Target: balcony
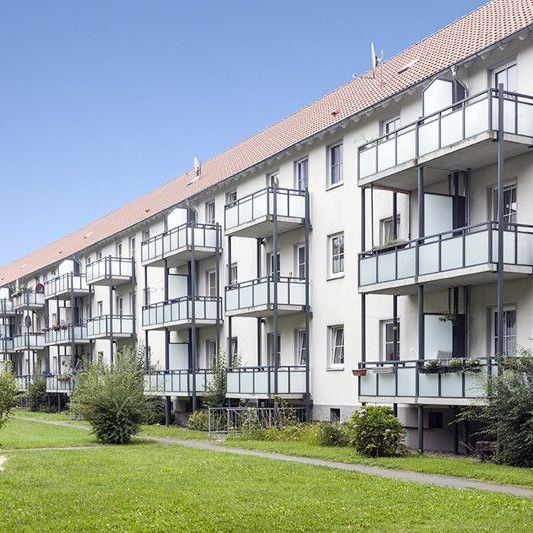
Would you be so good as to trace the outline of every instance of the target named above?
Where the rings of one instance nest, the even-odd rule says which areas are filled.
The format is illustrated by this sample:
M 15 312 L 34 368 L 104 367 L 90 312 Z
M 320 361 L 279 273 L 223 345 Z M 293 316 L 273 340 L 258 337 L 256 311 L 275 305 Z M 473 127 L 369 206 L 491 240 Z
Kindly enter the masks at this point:
M 27 375 L 22 375 L 24 376 L 16 376 L 15 379 L 17 390 L 20 392 L 24 392 L 28 390 L 29 385 L 31 382 L 31 376 Z
M 103 316 L 94 317 L 89 319 L 87 325 L 87 336 L 89 339 L 110 338 L 130 338 L 133 334 L 133 315 L 101 315 Z
M 14 339 L 14 351 L 37 350 L 42 350 L 45 348 L 44 339 L 44 333 L 25 333 L 23 334 L 15 335 L 13 341 Z
M 3 337 L 1 338 L 0 339 L 0 354 L 11 353 L 15 351 L 14 348 L 14 340 L 11 338 L 7 337 Z
M 273 235 L 274 206 L 274 198 L 276 195 L 278 228 L 279 234 L 301 226 L 305 223 L 306 209 L 306 191 L 278 188 L 276 194 L 273 187 L 269 187 L 253 193 L 225 206 L 225 235 L 255 238 L 265 238 Z
M 265 317 L 272 316 L 274 311 L 274 287 L 275 279 L 272 275 L 231 285 L 225 289 L 225 295 L 226 315 L 231 316 Z M 298 278 L 290 277 L 278 277 L 277 283 L 278 287 L 278 311 L 280 315 L 302 312 L 305 308 L 306 301 L 305 296 L 306 281 Z
M 247 398 L 251 397 L 260 398 L 267 398 L 276 395 L 282 395 L 285 397 L 301 398 L 306 392 L 306 370 L 305 366 L 279 366 L 277 369 L 277 392 L 275 387 L 276 377 L 276 369 L 273 367 L 241 367 L 229 368 L 227 371 L 227 397 L 232 398 Z
M 203 327 L 216 325 L 217 319 L 222 320 L 221 298 L 197 296 L 194 300 L 188 296 L 184 296 L 173 300 L 148 305 L 143 307 L 142 316 L 143 327 L 149 330 L 166 329 L 164 328 L 177 329 L 185 329 L 191 327 L 192 316 L 194 311 L 196 327 Z
M 68 273 L 47 281 L 44 286 L 45 288 L 44 299 L 55 298 L 68 299 L 72 296 L 83 296 L 89 294 L 89 288 L 86 282 L 85 275 L 81 274 Z
M 46 393 L 69 393 L 73 390 L 74 386 L 74 380 L 72 376 L 65 374 L 59 375 L 46 375 Z
M 498 119 L 498 90 L 489 89 L 400 128 L 396 131 L 373 140 L 358 148 L 358 174 L 360 187 L 377 181 L 383 186 L 396 187 L 407 191 L 417 187 L 417 165 L 425 165 L 425 184 L 442 178 L 442 169 L 457 170 L 475 169 L 496 163 L 497 153 L 493 141 L 497 139 Z M 505 157 L 509 158 L 528 151 L 532 143 L 533 133 L 533 97 L 516 93 L 504 92 L 504 127 Z
M 498 225 L 495 221 L 478 224 L 410 241 L 387 249 L 370 251 L 359 254 L 359 292 L 381 294 L 407 294 L 416 292 L 417 284 L 424 283 L 430 291 L 456 286 L 496 282 L 498 243 Z M 519 224 L 507 224 L 504 233 L 504 275 L 506 279 L 512 279 L 533 274 L 533 227 Z
M 88 285 L 115 286 L 131 282 L 133 275 L 133 258 L 127 258 L 107 256 L 97 260 L 91 263 L 86 266 L 86 280 Z
M 63 326 L 56 326 L 51 328 L 45 332 L 45 339 L 44 341 L 45 345 L 68 345 L 73 343 L 78 344 L 89 343 L 87 325 L 65 325 Z
M 0 299 L 0 318 L 7 318 L 15 315 L 15 311 L 12 300 L 8 298 L 4 298 Z
M 359 401 L 364 402 L 413 404 L 454 405 L 466 405 L 483 403 L 485 399 L 487 378 L 490 373 L 497 373 L 497 364 L 495 358 L 465 359 L 456 358 L 448 361 L 441 360 L 373 362 L 359 363 L 358 373 L 363 374 L 358 377 L 359 383 Z M 458 361 L 456 368 L 451 365 L 450 361 Z
M 13 303 L 13 308 L 16 310 L 24 309 L 31 310 L 38 310 L 44 307 L 45 301 L 45 297 L 44 293 L 27 292 L 23 292 L 12 297 Z
M 144 375 L 144 389 L 146 394 L 151 395 L 191 396 L 193 387 L 193 374 L 191 370 L 184 369 L 180 370 L 152 371 Z M 213 370 L 209 369 L 200 369 L 196 371 L 196 390 L 197 394 L 203 394 L 213 378 Z
M 202 224 L 186 223 L 142 242 L 141 247 L 141 257 L 143 266 L 163 266 L 165 258 L 169 267 L 176 267 L 185 264 L 190 258 L 190 254 L 193 249 L 193 242 L 195 259 L 200 260 L 214 255 L 222 243 L 221 230 L 219 224 Z

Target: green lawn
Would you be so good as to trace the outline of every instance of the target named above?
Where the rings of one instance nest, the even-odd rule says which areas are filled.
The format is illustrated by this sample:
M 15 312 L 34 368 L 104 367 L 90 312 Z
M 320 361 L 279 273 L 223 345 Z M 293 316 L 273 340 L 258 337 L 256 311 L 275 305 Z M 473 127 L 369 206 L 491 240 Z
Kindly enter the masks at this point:
M 431 454 L 420 456 L 414 453 L 405 456 L 373 459 L 362 456 L 350 447 L 323 447 L 303 442 L 285 441 L 250 441 L 237 438 L 233 440 L 226 440 L 224 445 L 292 455 L 297 455 L 347 463 L 355 463 L 381 466 L 425 473 L 449 475 L 471 478 L 499 483 L 512 484 L 533 487 L 533 469 L 504 466 L 463 457 L 456 457 Z
M 4 452 L 8 459 L 0 476 L 0 531 L 166 531 L 170 530 L 221 531 L 337 531 L 341 529 L 403 531 L 532 530 L 533 500 L 470 490 L 460 490 L 407 483 L 324 468 L 152 443 L 140 442 L 135 445 L 97 447 L 90 449 L 29 452 L 23 450 Z M 9 424 L 19 432 L 18 443 L 51 443 L 49 429 L 56 433 L 56 445 L 61 445 L 70 433 L 70 443 L 85 444 L 89 434 L 76 428 L 51 426 L 15 419 Z M 7 426 L 0 431 L 0 438 L 4 439 Z

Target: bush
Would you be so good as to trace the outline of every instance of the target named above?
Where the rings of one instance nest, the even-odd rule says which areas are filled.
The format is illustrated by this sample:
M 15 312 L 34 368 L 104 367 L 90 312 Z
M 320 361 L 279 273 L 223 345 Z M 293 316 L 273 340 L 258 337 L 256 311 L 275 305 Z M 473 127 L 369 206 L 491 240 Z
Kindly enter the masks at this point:
M 147 406 L 147 412 L 146 417 L 143 423 L 148 425 L 161 424 L 166 424 L 165 403 L 165 399 L 160 397 L 150 397 L 150 396 L 146 398 Z
M 388 407 L 384 406 L 370 406 L 362 408 L 354 414 L 348 425 L 350 436 L 350 443 L 356 448 L 358 452 L 366 456 L 373 457 L 378 457 L 396 455 L 399 453 L 403 436 L 403 429 L 401 424 Z
M 28 407 L 29 410 L 35 412 L 43 411 L 47 409 L 48 399 L 46 389 L 46 378 L 41 375 L 35 375 L 28 387 L 27 395 Z
M 216 356 L 213 367 L 213 377 L 207 385 L 203 399 L 203 405 L 207 408 L 211 407 L 212 408 L 221 407 L 225 405 L 226 397 L 226 376 L 227 366 L 224 352 L 220 351 Z
M 117 353 L 115 364 L 112 369 L 100 361 L 90 366 L 85 370 L 78 374 L 71 404 L 73 412 L 89 421 L 98 440 L 103 443 L 116 444 L 128 443 L 134 435 L 138 433 L 140 426 L 146 419 L 150 411 L 148 398 L 144 396 L 144 364 L 142 354 L 128 348 Z
M 346 446 L 349 442 L 348 432 L 340 425 L 336 423 L 326 422 L 319 422 L 314 425 L 315 432 L 314 435 L 316 444 L 320 446 Z
M 18 392 L 15 377 L 13 371 L 12 365 L 8 363 L 0 367 L 0 430 L 10 417 L 18 399 Z
M 209 427 L 208 426 L 208 411 L 205 409 L 200 409 L 193 412 L 190 416 L 188 420 L 187 426 L 189 429 L 203 431 L 208 431 Z

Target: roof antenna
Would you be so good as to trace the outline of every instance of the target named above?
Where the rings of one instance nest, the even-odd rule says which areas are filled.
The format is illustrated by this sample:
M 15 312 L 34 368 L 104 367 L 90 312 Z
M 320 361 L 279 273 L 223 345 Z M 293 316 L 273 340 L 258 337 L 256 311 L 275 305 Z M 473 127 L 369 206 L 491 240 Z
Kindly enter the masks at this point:
M 380 67 L 380 82 L 383 83 L 383 65 L 384 53 L 382 49 L 380 58 L 376 53 L 373 41 L 371 43 L 371 51 L 372 73 L 374 80 L 375 78 L 375 72 L 378 66 Z
M 199 159 L 197 158 L 199 157 L 194 157 L 194 169 L 196 176 L 199 176 L 201 172 L 201 164 Z

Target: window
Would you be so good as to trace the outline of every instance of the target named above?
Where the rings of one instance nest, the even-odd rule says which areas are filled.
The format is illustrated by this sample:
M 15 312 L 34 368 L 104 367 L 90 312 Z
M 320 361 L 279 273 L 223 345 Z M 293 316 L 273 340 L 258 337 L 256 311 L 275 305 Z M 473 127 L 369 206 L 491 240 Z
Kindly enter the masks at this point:
M 117 242 L 115 245 L 115 257 L 122 257 L 122 242 Z
M 333 326 L 329 327 L 330 359 L 329 364 L 331 368 L 342 368 L 344 365 L 344 327 L 339 325 L 340 326 Z
M 91 256 L 89 255 L 85 257 L 85 264 L 86 266 L 90 264 L 91 262 Z
M 205 204 L 205 219 L 207 224 L 215 224 L 215 203 L 216 202 L 212 201 Z
M 503 84 L 503 88 L 505 91 L 516 92 L 517 90 L 517 67 L 516 63 L 509 64 L 494 70 L 493 75 L 494 88 L 498 88 L 499 84 Z
M 217 295 L 216 273 L 215 269 L 210 271 L 206 272 L 206 278 L 207 292 L 208 296 L 212 297 L 216 297 Z
M 330 265 L 330 277 L 337 277 L 343 274 L 344 270 L 344 233 L 338 233 L 340 234 L 333 235 L 329 237 Z
M 432 411 L 428 412 L 428 429 L 443 429 L 443 413 L 441 412 Z
M 504 332 L 503 345 L 503 355 L 508 356 L 516 356 L 516 342 L 517 338 L 516 323 L 517 316 L 516 309 L 510 307 L 504 310 L 503 325 Z M 497 334 L 498 312 L 493 310 L 492 316 L 493 316 L 493 349 L 495 356 L 497 353 L 497 347 L 498 339 Z
M 306 365 L 306 333 L 305 329 L 296 329 L 295 332 L 295 365 Z
M 504 225 L 506 226 L 517 222 L 517 188 L 515 184 L 504 187 L 504 192 L 503 211 Z M 497 221 L 498 217 L 498 189 L 494 187 L 492 196 L 493 214 L 493 220 Z
M 267 185 L 272 187 L 275 185 L 279 186 L 279 172 L 277 171 L 267 175 Z
M 103 301 L 98 301 L 97 304 L 97 316 L 103 316 L 104 312 L 103 311 Z
M 383 122 L 383 135 L 387 135 L 388 136 L 396 131 L 400 128 L 400 118 L 399 116 L 395 116 L 395 117 Z
M 102 251 L 100 250 L 96 252 L 96 259 L 98 260 L 102 259 Z
M 342 169 L 343 163 L 343 147 L 342 143 L 337 143 L 339 144 L 334 145 L 329 148 L 329 187 L 340 183 L 343 181 L 343 173 Z
M 340 408 L 330 408 L 330 421 L 333 422 L 340 422 Z
M 275 267 L 274 266 L 274 256 L 272 252 L 271 252 L 267 254 L 267 267 L 268 271 L 267 272 L 268 276 L 273 276 L 274 274 Z M 278 279 L 280 276 L 280 255 L 278 252 L 277 257 L 277 265 L 276 272 Z
M 238 340 L 238 338 L 236 337 L 232 337 L 230 343 L 230 353 L 229 364 L 231 367 L 235 367 L 239 366 Z
M 129 254 L 133 259 L 135 256 L 136 241 L 135 237 L 130 237 L 129 242 Z
M 398 361 L 400 357 L 400 346 L 399 342 L 400 338 L 400 325 L 399 321 L 395 322 L 397 326 L 396 333 L 397 344 L 395 348 L 395 337 L 394 320 L 381 321 L 381 360 L 390 361 Z
M 297 276 L 300 280 L 304 280 L 306 276 L 306 263 L 305 244 L 299 244 L 295 246 L 295 271 Z
M 237 191 L 235 190 L 226 193 L 226 205 L 231 204 L 232 204 L 237 201 Z
M 216 340 L 214 339 L 210 339 L 206 341 L 206 362 L 207 368 L 214 368 L 216 360 Z
M 267 365 L 272 366 L 279 365 L 280 361 L 281 345 L 280 335 L 278 333 L 277 340 L 277 353 L 275 358 L 273 357 L 274 353 L 274 349 L 273 342 L 274 337 L 273 333 L 267 333 Z
M 304 191 L 308 189 L 308 159 L 306 158 L 295 163 L 296 184 L 296 188 L 301 191 Z
M 233 263 L 231 266 L 231 277 L 229 281 L 228 279 L 228 285 L 233 286 L 235 286 L 238 282 L 238 272 L 237 263 Z
M 119 296 L 116 297 L 116 302 L 115 315 L 122 316 L 124 313 L 124 302 L 123 297 Z
M 398 215 L 395 217 L 388 217 L 380 220 L 380 245 L 383 246 L 393 241 L 398 238 L 400 226 L 400 216 Z
M 150 238 L 150 231 L 148 228 L 147 230 L 143 230 L 142 235 L 142 240 L 143 242 L 149 240 Z

